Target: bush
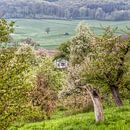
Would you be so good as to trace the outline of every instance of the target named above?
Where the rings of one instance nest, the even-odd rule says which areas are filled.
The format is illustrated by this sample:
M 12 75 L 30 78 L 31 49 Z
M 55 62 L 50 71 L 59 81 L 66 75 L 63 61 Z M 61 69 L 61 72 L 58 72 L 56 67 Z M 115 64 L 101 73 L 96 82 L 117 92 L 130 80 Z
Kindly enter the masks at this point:
M 28 92 L 31 90 L 32 86 L 31 82 L 30 82 L 32 75 L 33 77 L 33 72 L 32 72 L 35 62 L 35 54 L 34 54 L 32 49 L 28 46 L 23 46 L 19 48 L 14 48 L 0 49 L 0 73 L 0 129 L 3 130 L 7 128 L 10 124 L 14 122 L 21 117 L 21 114 L 23 116 L 29 106 L 28 103 L 29 102 L 28 97 Z
M 89 95 L 87 91 L 82 91 L 81 89 L 79 93 L 77 93 L 75 92 L 68 96 L 63 97 L 65 98 L 60 99 L 60 103 L 61 105 L 59 106 L 63 106 L 64 109 L 66 109 L 65 114 L 66 115 L 74 115 L 78 113 L 88 112 L 93 110 L 93 105 Z
M 45 113 L 47 119 L 50 119 L 51 115 L 55 109 L 57 105 L 58 97 L 58 93 L 59 87 L 60 89 L 63 84 L 63 82 L 64 74 L 55 68 L 51 59 L 46 57 L 44 57 L 37 71 L 36 77 L 36 81 L 34 83 L 35 88 L 33 90 L 30 95 L 32 103 L 34 106 L 38 106 L 43 113 Z

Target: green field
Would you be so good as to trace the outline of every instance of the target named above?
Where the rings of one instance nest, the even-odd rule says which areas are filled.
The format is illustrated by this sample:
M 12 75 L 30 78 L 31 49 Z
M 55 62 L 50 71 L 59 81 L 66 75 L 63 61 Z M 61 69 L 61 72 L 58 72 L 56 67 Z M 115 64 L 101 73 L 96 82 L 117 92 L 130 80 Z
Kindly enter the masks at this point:
M 105 110 L 105 120 L 104 122 L 100 124 L 96 124 L 94 120 L 94 113 L 92 112 L 80 114 L 75 115 L 66 117 L 60 115 L 60 117 L 58 118 L 53 119 L 49 121 L 42 122 L 36 123 L 25 124 L 21 124 L 21 127 L 17 125 L 17 128 L 16 126 L 12 126 L 9 130 L 130 130 L 130 106 L 125 106 L 121 108 L 114 108 L 116 107 L 110 108 Z
M 41 47 L 48 48 L 56 48 L 58 45 L 67 40 L 75 34 L 75 29 L 78 24 L 81 21 L 77 20 L 68 21 L 66 20 L 48 20 L 42 19 L 42 20 L 24 19 L 14 19 L 12 20 L 16 22 L 15 27 L 15 33 L 13 34 L 12 35 L 15 41 L 20 41 L 18 40 L 24 39 L 28 37 L 29 37 L 36 41 L 40 44 Z M 111 21 L 102 21 L 90 20 L 86 20 L 87 23 L 93 28 L 95 32 L 99 34 L 100 33 L 102 29 L 101 30 L 101 25 L 106 26 L 118 27 L 118 32 L 120 33 L 121 30 L 127 28 L 125 27 L 130 25 L 130 22 L 128 21 L 113 22 Z M 48 34 L 45 33 L 45 30 L 48 26 L 50 29 L 50 33 Z M 64 33 L 69 33 L 69 36 L 65 36 Z

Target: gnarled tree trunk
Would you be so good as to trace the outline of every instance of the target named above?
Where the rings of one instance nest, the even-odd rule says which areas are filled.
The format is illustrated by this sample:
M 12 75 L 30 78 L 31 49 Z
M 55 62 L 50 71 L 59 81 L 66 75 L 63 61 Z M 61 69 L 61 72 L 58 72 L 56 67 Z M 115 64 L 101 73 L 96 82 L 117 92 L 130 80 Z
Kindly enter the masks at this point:
M 121 100 L 119 92 L 119 88 L 117 86 L 113 85 L 114 86 L 110 86 L 110 87 L 112 94 L 114 100 L 116 105 L 118 106 L 122 106 L 123 104 L 122 100 Z
M 96 89 L 88 88 L 87 90 L 90 95 L 91 98 L 94 106 L 95 118 L 97 123 L 100 122 L 104 121 L 104 117 L 103 108 L 100 97 Z

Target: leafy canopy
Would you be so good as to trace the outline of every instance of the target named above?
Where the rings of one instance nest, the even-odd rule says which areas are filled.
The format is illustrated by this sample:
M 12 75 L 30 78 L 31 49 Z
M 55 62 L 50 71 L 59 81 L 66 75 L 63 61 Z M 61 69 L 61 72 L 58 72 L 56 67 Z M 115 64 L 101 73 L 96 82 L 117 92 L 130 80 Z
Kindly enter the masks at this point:
M 23 115 L 27 108 L 29 104 L 28 103 L 28 92 L 31 90 L 32 86 L 31 79 L 33 75 L 33 73 L 32 71 L 34 67 L 36 61 L 35 58 L 35 54 L 34 54 L 32 49 L 28 46 L 23 46 L 19 48 L 6 48 L 0 49 L 0 73 L 0 129 L 6 129 L 8 126 L 22 115 Z
M 10 37 L 10 33 L 13 33 L 14 29 L 13 30 L 14 22 L 9 22 L 9 23 L 4 19 L 0 19 L 0 43 L 4 43 L 9 41 Z

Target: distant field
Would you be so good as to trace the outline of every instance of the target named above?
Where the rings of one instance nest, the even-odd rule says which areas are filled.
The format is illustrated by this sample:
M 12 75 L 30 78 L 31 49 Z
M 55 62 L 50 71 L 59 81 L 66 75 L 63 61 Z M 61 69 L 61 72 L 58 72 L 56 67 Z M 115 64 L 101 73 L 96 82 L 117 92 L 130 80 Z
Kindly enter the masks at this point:
M 24 19 L 14 19 L 12 20 L 16 22 L 15 27 L 15 33 L 13 34 L 12 35 L 14 39 L 14 40 L 18 41 L 25 38 L 29 37 L 36 41 L 40 44 L 41 47 L 48 48 L 56 48 L 58 45 L 72 37 L 75 33 L 75 29 L 78 24 L 81 21 L 77 20 L 68 21 L 62 20 L 48 20 L 42 19 L 42 20 Z M 93 28 L 96 33 L 101 33 L 101 25 L 106 26 L 118 27 L 118 33 L 120 33 L 122 29 L 125 30 L 126 28 L 126 26 L 130 26 L 130 22 L 128 21 L 115 22 L 107 21 L 106 21 L 87 20 L 85 21 Z M 45 33 L 45 30 L 48 26 L 50 29 L 50 33 L 48 34 Z M 64 35 L 64 33 L 69 33 L 69 35 L 67 36 Z

